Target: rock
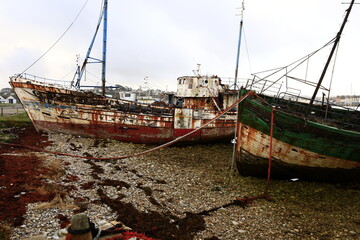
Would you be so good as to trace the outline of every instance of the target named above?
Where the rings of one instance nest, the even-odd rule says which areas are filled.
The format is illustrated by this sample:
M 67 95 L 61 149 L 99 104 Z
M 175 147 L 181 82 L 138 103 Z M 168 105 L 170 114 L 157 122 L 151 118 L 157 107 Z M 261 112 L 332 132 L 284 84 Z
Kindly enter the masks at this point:
M 351 235 L 357 235 L 357 232 L 353 230 L 350 230 L 349 233 Z
M 222 207 L 218 209 L 218 211 L 222 211 L 222 212 L 226 211 L 226 209 Z
M 108 221 L 102 220 L 98 222 L 98 224 L 100 227 L 104 225 L 108 225 L 110 223 L 106 222 Z
M 215 186 L 211 188 L 211 191 L 220 191 L 223 189 L 219 186 Z
M 235 221 L 232 221 L 232 224 L 237 226 L 238 224 L 239 226 L 239 223 Z
M 72 234 L 72 239 L 78 239 L 78 238 L 82 240 L 91 240 L 92 238 L 90 230 L 90 226 L 88 218 L 86 214 L 81 213 L 73 216 L 71 220 L 71 227 L 70 225 L 71 231 L 69 229 L 69 233 Z M 70 232 L 72 231 L 76 232 L 77 231 L 81 231 L 83 230 L 89 230 L 85 232 L 87 233 L 80 233 L 82 234 L 76 233 L 77 234 Z
M 86 214 L 81 213 L 73 216 L 71 220 L 71 229 L 74 230 L 82 230 L 87 229 L 91 226 L 89 226 L 89 221 L 87 216 L 86 215 Z
M 60 229 L 59 232 L 59 236 L 63 236 L 67 234 L 68 233 L 66 229 Z
M 121 223 L 122 222 L 115 221 L 111 221 L 110 223 L 115 226 L 116 225 Z
M 22 239 L 24 240 L 47 240 L 47 238 L 43 235 L 40 235 L 31 237 L 27 238 Z

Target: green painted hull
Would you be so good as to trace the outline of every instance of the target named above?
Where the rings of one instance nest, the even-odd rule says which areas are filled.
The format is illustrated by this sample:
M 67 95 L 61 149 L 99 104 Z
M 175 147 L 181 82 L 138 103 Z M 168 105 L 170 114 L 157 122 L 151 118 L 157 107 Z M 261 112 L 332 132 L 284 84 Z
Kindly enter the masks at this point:
M 281 178 L 293 178 L 297 177 L 310 180 L 340 181 L 345 180 L 360 180 L 360 135 L 359 131 L 341 129 L 324 123 L 315 122 L 309 117 L 305 117 L 301 114 L 292 112 L 275 107 L 274 116 L 272 145 L 273 172 L 273 176 Z M 246 175 L 255 175 L 266 176 L 268 161 L 270 150 L 270 135 L 272 108 L 269 102 L 277 100 L 274 98 L 268 98 L 267 101 L 261 100 L 255 96 L 249 96 L 244 101 L 239 104 L 237 155 L 238 168 L 241 174 Z M 355 112 L 351 114 L 359 114 L 359 112 Z M 331 123 L 331 118 L 327 120 Z

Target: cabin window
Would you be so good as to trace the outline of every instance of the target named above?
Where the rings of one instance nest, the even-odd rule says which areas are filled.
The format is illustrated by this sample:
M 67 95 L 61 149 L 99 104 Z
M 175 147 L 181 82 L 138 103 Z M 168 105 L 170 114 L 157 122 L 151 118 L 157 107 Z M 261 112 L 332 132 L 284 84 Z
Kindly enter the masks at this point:
M 192 89 L 193 87 L 193 79 L 189 79 L 188 84 L 188 89 Z
M 131 94 L 129 93 L 125 93 L 125 97 L 131 97 Z

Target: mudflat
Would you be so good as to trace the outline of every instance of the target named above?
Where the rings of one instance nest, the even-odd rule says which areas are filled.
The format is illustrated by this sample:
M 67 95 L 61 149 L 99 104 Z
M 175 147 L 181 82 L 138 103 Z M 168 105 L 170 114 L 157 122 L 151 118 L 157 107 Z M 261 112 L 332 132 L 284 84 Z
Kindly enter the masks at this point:
M 270 201 L 263 199 L 256 200 L 247 205 L 228 204 L 239 198 L 252 197 L 263 194 L 266 180 L 249 177 L 243 177 L 235 173 L 228 184 L 232 151 L 232 143 L 223 144 L 176 146 L 165 148 L 145 155 L 118 160 L 105 160 L 83 159 L 12 147 L 0 146 L 0 219 L 3 231 L 7 231 L 11 239 L 19 239 L 31 236 L 42 235 L 53 238 L 62 237 L 58 230 L 66 227 L 72 215 L 79 212 L 85 212 L 93 222 L 98 223 L 102 221 L 120 221 L 137 232 L 145 233 L 149 237 L 156 239 L 202 240 L 269 239 L 358 239 L 360 235 L 360 189 L 358 183 L 342 184 L 281 180 L 271 180 L 269 190 Z M 96 158 L 117 157 L 134 154 L 155 147 L 141 144 L 123 143 L 113 141 L 92 139 L 60 134 L 37 133 L 31 126 L 10 131 L 16 136 L 13 142 L 51 151 Z M 198 213 L 222 206 L 227 206 L 203 215 Z

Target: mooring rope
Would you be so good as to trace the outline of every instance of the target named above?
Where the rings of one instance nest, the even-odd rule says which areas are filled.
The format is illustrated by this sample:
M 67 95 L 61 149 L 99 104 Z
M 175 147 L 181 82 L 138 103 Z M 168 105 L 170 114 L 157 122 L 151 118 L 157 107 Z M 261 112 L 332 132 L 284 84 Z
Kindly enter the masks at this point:
M 274 126 L 275 108 L 268 103 L 262 98 L 256 94 L 251 94 L 251 95 L 256 97 L 257 98 L 262 102 L 271 107 L 270 133 L 270 140 L 269 147 L 268 162 L 267 179 L 265 185 L 263 194 L 257 195 L 258 196 L 248 197 L 238 198 L 227 204 L 197 213 L 200 215 L 206 215 L 221 208 L 229 207 L 230 206 L 235 205 L 239 205 L 243 208 L 244 208 L 249 205 L 255 200 L 260 199 L 264 199 L 270 201 L 272 201 L 272 199 L 268 192 L 271 176 L 272 161 L 273 151 L 273 130 Z M 242 124 L 240 121 L 240 127 L 235 129 L 239 129 L 239 135 L 237 141 L 241 141 L 242 131 Z M 235 150 L 234 148 L 233 150 L 233 158 L 232 165 L 234 160 L 235 154 Z M 241 152 L 241 145 L 239 149 Z M 230 181 L 229 181 L 226 186 L 228 185 Z M 235 144 L 234 147 L 235 148 Z
M 166 143 L 153 148 L 142 152 L 124 156 L 118 157 L 111 157 L 103 158 L 91 157 L 81 156 L 63 153 L 32 147 L 27 145 L 8 143 L 0 143 L 0 145 L 25 148 L 31 150 L 48 153 L 51 154 L 71 157 L 87 159 L 92 160 L 117 160 L 140 156 L 166 147 L 171 145 L 196 132 L 212 123 L 222 116 L 228 112 L 233 108 L 239 103 L 249 96 L 255 94 L 252 92 L 248 92 L 248 93 L 244 95 L 236 101 L 230 106 L 218 115 L 216 116 L 208 122 L 204 124 L 200 127 L 193 130 L 188 133 Z

